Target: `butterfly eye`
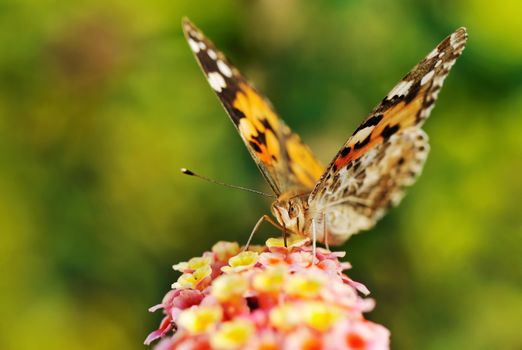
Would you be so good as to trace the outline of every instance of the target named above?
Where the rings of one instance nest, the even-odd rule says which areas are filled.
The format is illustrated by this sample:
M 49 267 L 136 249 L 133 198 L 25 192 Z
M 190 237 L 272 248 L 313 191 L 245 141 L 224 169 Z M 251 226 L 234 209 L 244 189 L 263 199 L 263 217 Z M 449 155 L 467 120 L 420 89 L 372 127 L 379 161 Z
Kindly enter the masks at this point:
M 296 213 L 296 210 L 294 206 L 293 205 L 289 205 L 288 212 L 288 213 L 291 218 L 295 217 Z

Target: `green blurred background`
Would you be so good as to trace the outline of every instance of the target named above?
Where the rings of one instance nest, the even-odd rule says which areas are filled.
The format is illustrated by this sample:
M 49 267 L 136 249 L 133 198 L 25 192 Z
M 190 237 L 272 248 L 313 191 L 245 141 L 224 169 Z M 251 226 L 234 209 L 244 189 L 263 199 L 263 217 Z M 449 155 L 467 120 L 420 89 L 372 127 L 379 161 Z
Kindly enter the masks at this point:
M 207 184 L 178 174 L 182 166 L 230 183 L 268 190 L 242 143 L 200 71 L 182 35 L 180 20 L 186 14 L 207 33 L 272 101 L 280 113 L 326 164 L 367 113 L 415 63 L 458 26 L 467 26 L 470 37 L 466 51 L 451 72 L 427 127 L 433 149 L 423 175 L 399 208 L 391 211 L 372 232 L 355 236 L 344 246 L 354 267 L 350 275 L 368 285 L 378 306 L 368 317 L 390 328 L 394 349 L 522 349 L 522 297 L 522 3 L 516 0 L 413 1 L 302 1 L 294 0 L 236 1 L 65 1 L 1 0 L 0 11 L 0 349 L 142 349 L 145 335 L 159 324 L 161 314 L 149 314 L 146 308 L 159 302 L 176 276 L 169 266 L 207 250 L 216 240 L 245 240 L 256 220 L 269 210 L 269 202 L 254 195 Z M 256 239 L 260 242 L 275 231 L 267 227 Z

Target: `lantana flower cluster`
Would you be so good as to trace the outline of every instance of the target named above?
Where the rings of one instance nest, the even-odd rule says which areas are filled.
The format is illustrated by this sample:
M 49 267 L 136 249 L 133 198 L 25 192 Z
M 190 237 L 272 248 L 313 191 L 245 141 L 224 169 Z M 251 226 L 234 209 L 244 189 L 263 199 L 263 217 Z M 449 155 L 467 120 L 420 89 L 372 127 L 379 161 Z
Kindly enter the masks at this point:
M 294 349 L 374 349 L 389 349 L 389 331 L 382 326 L 364 319 L 363 313 L 371 310 L 374 306 L 373 299 L 363 298 L 370 293 L 365 286 L 349 278 L 343 271 L 350 268 L 350 264 L 338 261 L 345 253 L 318 248 L 314 257 L 309 240 L 298 237 L 290 237 L 286 248 L 282 239 L 269 239 L 264 246 L 252 246 L 244 252 L 236 242 L 219 242 L 201 256 L 173 266 L 181 275 L 163 299 L 162 303 L 151 308 L 150 311 L 162 310 L 165 315 L 158 329 L 151 333 L 144 342 L 148 345 L 156 339 L 162 338 L 154 350 L 220 349 L 225 350 L 246 349 L 251 350 Z

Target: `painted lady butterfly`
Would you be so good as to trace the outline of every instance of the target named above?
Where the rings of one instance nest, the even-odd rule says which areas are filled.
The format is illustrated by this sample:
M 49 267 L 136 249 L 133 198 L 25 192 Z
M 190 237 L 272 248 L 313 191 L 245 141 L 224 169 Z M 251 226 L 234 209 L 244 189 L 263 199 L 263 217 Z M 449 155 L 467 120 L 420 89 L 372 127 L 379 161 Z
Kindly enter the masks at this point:
M 341 244 L 353 234 L 373 227 L 391 205 L 398 205 L 404 194 L 404 189 L 414 183 L 421 171 L 429 151 L 428 137 L 421 127 L 430 114 L 443 83 L 451 68 L 464 49 L 467 38 L 466 28 L 460 28 L 445 39 L 401 80 L 360 125 L 325 169 L 299 137 L 277 115 L 271 105 L 203 34 L 187 19 L 183 19 L 183 27 L 186 38 L 209 82 L 232 120 L 256 164 L 277 197 L 271 208 L 278 224 L 266 215 L 259 220 L 254 230 L 265 220 L 271 222 L 282 230 L 308 236 L 328 244 Z

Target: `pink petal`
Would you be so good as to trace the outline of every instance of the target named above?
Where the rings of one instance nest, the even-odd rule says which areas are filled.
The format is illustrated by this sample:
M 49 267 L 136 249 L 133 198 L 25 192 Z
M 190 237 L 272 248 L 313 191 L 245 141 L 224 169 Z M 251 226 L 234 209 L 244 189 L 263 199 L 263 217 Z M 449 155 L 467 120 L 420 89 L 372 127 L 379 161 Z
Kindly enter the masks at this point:
M 191 307 L 191 306 L 200 304 L 204 296 L 202 292 L 198 290 L 186 289 L 181 291 L 176 297 L 172 299 L 172 307 L 181 309 L 185 309 Z
M 160 325 L 159 329 L 156 330 L 150 333 L 147 337 L 144 342 L 145 345 L 148 345 L 153 341 L 165 335 L 172 327 L 171 321 L 170 317 L 164 317 Z
M 366 296 L 370 294 L 370 292 L 367 287 L 363 284 L 355 281 L 351 279 L 345 275 L 343 275 L 343 279 L 346 283 L 350 285 Z
M 163 308 L 163 304 L 158 304 L 154 306 L 153 306 L 148 309 L 149 312 L 154 312 L 158 310 Z

